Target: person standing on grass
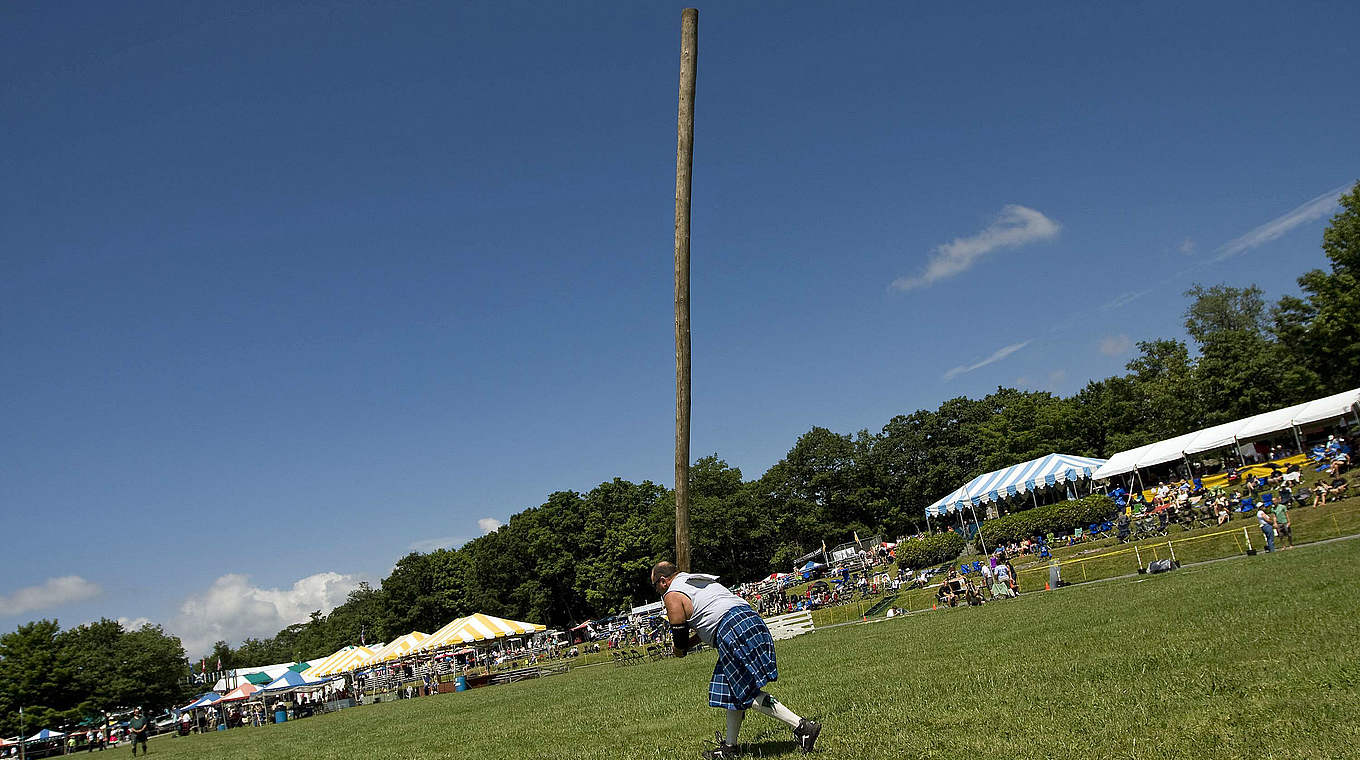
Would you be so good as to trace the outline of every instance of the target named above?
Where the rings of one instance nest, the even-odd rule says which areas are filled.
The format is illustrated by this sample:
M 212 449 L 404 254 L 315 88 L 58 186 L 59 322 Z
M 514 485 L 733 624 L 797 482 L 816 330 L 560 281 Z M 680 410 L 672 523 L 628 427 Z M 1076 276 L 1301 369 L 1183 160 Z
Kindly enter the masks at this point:
M 1269 553 L 1274 551 L 1274 541 L 1275 537 L 1274 522 L 1274 516 L 1264 510 L 1264 506 L 1260 506 L 1257 511 L 1256 516 L 1258 520 L 1259 526 L 1266 540 L 1266 551 Z
M 684 657 L 690 648 L 701 642 L 717 649 L 718 658 L 709 686 L 709 706 L 726 709 L 726 733 L 715 748 L 704 752 L 704 758 L 719 760 L 736 756 L 739 731 L 747 709 L 752 708 L 786 724 L 792 729 L 796 745 L 806 753 L 811 751 L 821 729 L 820 723 L 800 717 L 763 690 L 764 685 L 778 678 L 773 639 L 764 621 L 747 602 L 717 582 L 717 576 L 680 572 L 671 562 L 660 562 L 651 569 L 651 582 L 662 598 L 672 633 L 675 657 Z
M 149 725 L 149 721 L 144 717 L 140 708 L 136 708 L 132 719 L 129 724 L 129 729 L 132 734 L 132 755 L 136 757 L 138 744 L 142 745 L 143 757 L 149 752 L 147 744 Z
M 1287 542 L 1286 548 L 1293 548 L 1292 535 L 1292 530 L 1288 514 L 1286 503 L 1282 500 L 1275 504 L 1274 509 L 1274 518 L 1275 528 L 1278 534 L 1284 538 Z

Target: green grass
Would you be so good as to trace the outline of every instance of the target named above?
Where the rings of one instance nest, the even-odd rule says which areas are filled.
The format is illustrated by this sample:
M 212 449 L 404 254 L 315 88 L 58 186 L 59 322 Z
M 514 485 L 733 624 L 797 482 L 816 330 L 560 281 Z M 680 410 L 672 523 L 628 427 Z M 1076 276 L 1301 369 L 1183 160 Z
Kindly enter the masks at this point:
M 1169 574 L 1082 585 L 977 608 L 961 608 L 821 631 L 778 644 L 781 679 L 769 689 L 795 710 L 826 721 L 818 756 L 843 758 L 1108 758 L 1115 759 L 1340 758 L 1360 745 L 1360 634 L 1353 622 L 1360 609 L 1349 569 L 1360 563 L 1360 539 L 1187 568 Z M 721 712 L 704 705 L 714 653 L 627 668 L 593 667 L 538 681 L 364 707 L 276 726 L 153 741 L 158 757 L 230 760 L 289 757 L 344 760 L 356 758 L 694 758 L 724 721 Z M 764 757 L 796 756 L 785 728 L 752 712 L 742 735 Z

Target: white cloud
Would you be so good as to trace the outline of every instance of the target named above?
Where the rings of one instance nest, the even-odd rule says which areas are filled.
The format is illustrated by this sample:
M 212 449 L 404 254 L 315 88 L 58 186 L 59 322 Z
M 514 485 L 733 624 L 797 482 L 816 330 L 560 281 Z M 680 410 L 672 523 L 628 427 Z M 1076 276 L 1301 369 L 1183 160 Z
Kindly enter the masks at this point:
M 1039 241 L 1050 240 L 1058 235 L 1061 225 L 1038 211 L 1024 206 L 1011 204 L 1004 207 L 1001 213 L 987 228 L 971 236 L 958 238 L 936 248 L 923 273 L 919 276 L 898 278 L 892 286 L 902 291 L 929 285 L 939 280 L 959 274 L 971 268 L 978 258 L 997 249 L 1016 247 Z
M 1275 240 L 1297 227 L 1327 215 L 1337 206 L 1339 197 L 1349 189 L 1349 185 L 1344 185 L 1319 196 L 1283 215 L 1274 219 L 1219 247 L 1214 260 L 1219 261 L 1241 253 L 1247 250 Z
M 957 366 L 947 371 L 943 376 L 943 380 L 949 380 L 960 375 L 994 363 L 1028 346 L 1032 341 L 1027 339 L 1026 341 L 1002 347 L 987 357 L 973 364 Z
M 1067 371 L 1064 369 L 1058 369 L 1049 373 L 1048 378 L 1048 383 L 1050 388 L 1054 388 L 1067 379 Z
M 1187 236 L 1177 247 L 1179 252 L 1185 255 L 1192 255 L 1196 252 L 1197 248 L 1195 241 Z
M 315 609 L 327 613 L 345 600 L 350 591 L 358 587 L 360 577 L 332 572 L 322 572 L 300 579 L 287 589 L 267 589 L 250 585 L 248 575 L 230 574 L 219 577 L 208 590 L 190 596 L 181 604 L 178 616 L 168 628 L 181 639 L 191 658 L 208 650 L 216 640 L 224 640 L 234 645 L 248 637 L 270 637 L 289 625 L 305 621 Z
M 1129 336 L 1122 334 L 1103 337 L 1099 344 L 1099 349 L 1102 354 L 1109 356 L 1119 356 L 1128 352 L 1132 347 L 1133 343 Z
M 50 578 L 39 585 L 21 588 L 7 595 L 0 595 L 0 617 L 18 615 L 33 611 L 53 608 L 69 603 L 89 599 L 101 593 L 101 588 L 96 584 L 76 575 Z
M 143 617 L 130 618 L 124 617 L 118 617 L 117 621 L 125 631 L 135 631 L 140 629 L 145 625 L 153 623 L 149 618 Z
M 484 533 L 489 533 L 495 531 L 504 524 L 501 521 L 495 518 L 489 517 L 485 517 L 478 520 L 477 523 L 480 530 Z

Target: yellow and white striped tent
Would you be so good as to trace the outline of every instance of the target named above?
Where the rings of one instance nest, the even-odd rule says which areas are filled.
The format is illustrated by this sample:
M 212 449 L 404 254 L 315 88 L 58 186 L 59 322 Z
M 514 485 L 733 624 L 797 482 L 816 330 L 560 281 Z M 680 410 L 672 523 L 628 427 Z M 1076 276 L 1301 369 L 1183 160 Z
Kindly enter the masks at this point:
M 320 676 L 346 673 L 362 665 L 374 656 L 374 650 L 361 646 L 346 646 L 315 665 L 306 673 L 310 676 Z
M 372 664 L 394 660 L 421 649 L 421 644 L 429 638 L 429 634 L 417 631 L 413 631 L 391 642 L 378 650 L 364 664 Z
M 423 642 L 420 649 L 427 651 L 455 645 L 463 645 L 513 636 L 526 635 L 547 629 L 545 625 L 515 621 L 479 613 L 455 620 L 440 629 Z

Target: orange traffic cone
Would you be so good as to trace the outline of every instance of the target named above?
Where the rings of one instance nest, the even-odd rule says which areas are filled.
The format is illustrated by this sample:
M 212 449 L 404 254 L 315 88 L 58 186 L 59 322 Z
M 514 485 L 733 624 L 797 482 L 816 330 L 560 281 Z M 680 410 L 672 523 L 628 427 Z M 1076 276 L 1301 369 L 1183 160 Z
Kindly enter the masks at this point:
M 937 610 L 938 609 L 937 604 L 933 603 L 932 605 L 932 609 L 935 610 Z
M 1046 581 L 1045 586 L 1045 590 L 1047 591 L 1051 590 L 1051 588 L 1050 583 Z

